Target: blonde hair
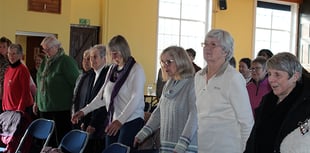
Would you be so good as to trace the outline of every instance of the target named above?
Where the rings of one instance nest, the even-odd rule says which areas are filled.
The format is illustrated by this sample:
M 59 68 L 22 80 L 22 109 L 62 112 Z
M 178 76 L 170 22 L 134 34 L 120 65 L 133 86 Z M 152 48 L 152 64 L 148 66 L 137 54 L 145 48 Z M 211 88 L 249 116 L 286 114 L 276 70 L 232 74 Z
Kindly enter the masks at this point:
M 189 56 L 185 50 L 181 47 L 175 46 L 171 46 L 165 49 L 164 49 L 160 56 L 161 59 L 163 55 L 166 54 L 172 57 L 175 62 L 177 71 L 176 79 L 179 80 L 190 77 L 193 77 L 195 72 L 194 68 Z M 163 67 L 162 70 L 163 81 L 164 79 L 165 81 L 169 79 L 166 72 L 163 71 Z

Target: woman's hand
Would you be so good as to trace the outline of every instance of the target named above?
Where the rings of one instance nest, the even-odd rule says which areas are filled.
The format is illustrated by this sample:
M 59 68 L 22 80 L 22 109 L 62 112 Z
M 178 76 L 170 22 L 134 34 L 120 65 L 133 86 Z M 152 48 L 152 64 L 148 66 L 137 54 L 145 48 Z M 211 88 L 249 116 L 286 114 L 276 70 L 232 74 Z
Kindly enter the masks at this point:
M 117 120 L 114 120 L 113 122 L 106 127 L 105 131 L 107 134 L 107 135 L 111 136 L 115 136 L 121 127 L 122 125 L 122 123 Z
M 80 118 L 84 116 L 84 112 L 80 111 L 77 112 L 72 116 L 71 121 L 73 124 L 77 124 Z
M 90 134 L 92 134 L 97 130 L 95 128 L 89 125 L 86 129 L 86 132 Z
M 134 149 L 135 148 L 141 143 L 141 140 L 136 137 L 135 137 L 133 145 Z
M 33 113 L 36 115 L 38 115 L 38 108 L 36 103 L 34 103 L 33 106 Z

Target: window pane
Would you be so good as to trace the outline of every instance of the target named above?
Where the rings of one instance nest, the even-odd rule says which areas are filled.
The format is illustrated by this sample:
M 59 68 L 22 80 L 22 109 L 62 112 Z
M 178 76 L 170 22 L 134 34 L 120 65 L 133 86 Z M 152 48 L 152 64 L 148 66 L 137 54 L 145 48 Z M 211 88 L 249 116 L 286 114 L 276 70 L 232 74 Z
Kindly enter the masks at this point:
M 180 25 L 179 25 L 180 23 L 179 22 L 181 21 L 177 20 L 169 19 L 159 18 L 159 25 L 158 32 L 159 34 L 174 35 L 179 35 L 179 29 Z
M 200 21 L 204 21 L 206 17 L 206 10 L 205 12 L 206 4 L 206 0 L 182 0 L 182 9 L 181 18 L 186 19 L 196 20 Z
M 270 49 L 270 42 L 271 34 L 271 30 L 267 29 L 256 29 L 255 47 L 255 58 L 256 56 L 259 51 L 260 50 L 264 48 L 269 49 Z
M 290 30 L 291 22 L 291 17 L 290 12 L 286 11 L 281 11 L 275 10 L 273 11 L 272 24 L 272 28 L 275 29 L 284 30 L 289 31 Z
M 272 33 L 271 45 L 271 49 L 273 52 L 275 54 L 281 52 L 293 52 L 291 51 L 290 51 L 289 47 L 290 41 L 290 33 L 288 32 L 279 31 L 273 30 Z
M 159 3 L 159 16 L 163 17 L 167 17 L 178 18 L 180 17 L 180 1 L 182 0 L 160 0 Z
M 271 21 L 272 17 L 271 19 L 272 11 L 269 9 L 261 8 L 257 8 L 256 23 L 256 27 L 263 28 L 271 28 L 271 23 L 272 19 Z
M 203 55 L 203 51 L 200 43 L 204 41 L 204 36 L 205 36 L 204 32 L 202 32 L 205 28 L 205 24 L 201 22 L 183 21 L 181 23 L 181 46 L 185 49 L 189 48 L 193 48 L 196 52 L 196 57 L 194 61 L 198 66 L 203 67 L 204 63 Z

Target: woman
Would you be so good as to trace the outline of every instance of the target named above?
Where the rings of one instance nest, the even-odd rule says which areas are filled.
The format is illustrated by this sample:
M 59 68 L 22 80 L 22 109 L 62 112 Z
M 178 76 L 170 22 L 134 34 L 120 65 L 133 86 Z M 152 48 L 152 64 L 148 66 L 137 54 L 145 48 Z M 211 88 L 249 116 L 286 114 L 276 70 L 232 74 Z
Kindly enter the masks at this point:
M 30 74 L 27 67 L 23 64 L 22 64 L 21 60 L 23 56 L 23 52 L 21 44 L 11 44 L 8 48 L 8 54 L 9 66 L 6 71 L 4 77 L 4 90 L 3 97 L 2 106 L 4 113 L 2 113 L 1 117 L 7 117 L 11 120 L 14 120 L 15 116 L 20 116 L 21 113 L 20 121 L 17 123 L 13 123 L 6 124 L 2 122 L 6 119 L 1 118 L 1 127 L 4 128 L 9 125 L 12 131 L 16 126 L 21 127 L 15 133 L 12 138 L 6 135 L 1 135 L 1 140 L 7 145 L 6 152 L 15 152 L 23 133 L 26 129 L 26 127 L 30 124 L 31 120 L 31 109 L 34 102 L 33 99 L 30 88 Z M 24 151 L 28 150 L 30 146 L 27 145 Z M 12 113 L 14 112 L 21 112 L 20 114 Z M 10 114 L 9 116 L 5 116 L 6 113 Z M 1 133 L 5 131 L 1 130 Z
M 195 70 L 189 57 L 184 49 L 180 47 L 172 46 L 165 49 L 161 54 L 161 67 L 165 80 L 168 80 L 163 89 L 162 97 L 160 99 L 159 104 L 144 127 L 136 136 L 134 144 L 141 143 L 149 136 L 159 128 L 160 128 L 160 152 L 174 152 L 178 153 L 193 152 L 197 152 L 197 111 L 195 103 L 196 98 L 194 91 L 194 76 Z
M 241 60 L 240 58 L 239 65 L 239 71 L 243 76 L 245 79 L 247 84 L 251 79 L 251 73 L 250 69 L 251 65 L 251 59 L 247 58 L 242 58 Z
M 309 78 L 302 76 L 302 66 L 296 57 L 290 53 L 283 52 L 275 55 L 268 60 L 267 63 L 268 80 L 273 92 L 271 92 L 264 96 L 260 105 L 256 110 L 255 123 L 247 143 L 245 153 L 266 153 L 271 152 L 280 153 L 280 145 L 286 136 L 295 129 L 302 125 L 310 116 L 310 86 Z M 306 131 L 300 130 L 300 134 L 308 132 Z
M 47 56 L 43 61 L 40 66 L 37 73 L 37 87 L 36 102 L 33 110 L 35 114 L 39 112 L 39 116 L 43 118 L 50 119 L 55 121 L 55 134 L 50 141 L 52 147 L 57 147 L 61 140 L 64 135 L 72 129 L 71 122 L 70 123 L 71 115 L 71 110 L 72 104 L 73 92 L 75 85 L 76 80 L 79 74 L 79 70 L 76 62 L 73 58 L 66 55 L 62 47 L 60 42 L 53 36 L 47 36 L 42 40 L 41 44 L 43 51 Z
M 246 85 L 249 96 L 253 114 L 255 114 L 255 110 L 259 105 L 263 96 L 271 91 L 271 88 L 268 82 L 267 75 L 267 69 L 266 64 L 267 60 L 263 57 L 258 56 L 257 58 L 253 60 L 251 66 L 250 71 L 251 69 L 252 78 L 248 84 Z
M 31 108 L 34 102 L 32 96 L 30 88 L 30 74 L 27 67 L 23 64 L 22 64 L 21 60 L 23 56 L 23 52 L 22 48 L 20 44 L 11 44 L 8 49 L 8 52 L 9 66 L 5 73 L 4 80 L 4 90 L 3 101 L 2 106 L 4 111 L 8 111 L 9 110 L 25 112 L 27 108 Z
M 106 80 L 104 84 L 98 93 L 98 95 L 93 99 L 91 103 L 76 113 L 71 120 L 73 124 L 77 122 L 79 118 L 80 118 L 94 110 L 106 105 L 108 112 L 108 124 L 105 130 L 107 135 L 106 140 L 106 147 L 115 142 L 122 143 L 133 148 L 134 137 L 143 126 L 144 124 L 144 91 L 145 75 L 143 69 L 135 60 L 131 55 L 130 49 L 126 39 L 122 36 L 118 35 L 111 39 L 108 45 L 114 63 L 108 72 Z
M 213 29 L 206 35 L 203 49 L 205 61 L 209 64 L 203 69 L 195 74 L 195 91 L 197 100 L 198 120 L 198 152 L 205 153 L 209 152 L 214 153 L 239 153 L 243 151 L 254 121 L 248 95 L 246 88 L 246 82 L 242 75 L 238 72 L 229 64 L 229 60 L 232 58 L 233 52 L 233 37 L 227 32 L 220 29 Z

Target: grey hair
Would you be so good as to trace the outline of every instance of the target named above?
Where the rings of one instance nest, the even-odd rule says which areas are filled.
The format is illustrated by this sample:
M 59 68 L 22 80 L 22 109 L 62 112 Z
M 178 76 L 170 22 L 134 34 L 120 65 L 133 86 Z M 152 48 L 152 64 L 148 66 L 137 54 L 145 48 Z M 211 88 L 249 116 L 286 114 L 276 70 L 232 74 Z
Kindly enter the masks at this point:
M 131 57 L 131 51 L 127 41 L 123 36 L 119 35 L 117 35 L 112 38 L 108 44 L 108 46 L 111 52 L 114 52 L 119 51 L 121 54 L 123 58 L 125 63 L 128 61 L 129 57 Z
M 46 36 L 42 41 L 40 45 L 42 46 L 45 45 L 49 48 L 51 47 L 55 47 L 54 46 L 58 48 L 61 48 L 61 44 L 57 38 L 53 35 L 49 35 L 51 36 Z
M 95 49 L 99 51 L 100 55 L 101 59 L 102 58 L 106 56 L 106 47 L 105 46 L 101 44 L 98 44 L 96 45 L 91 48 L 92 50 Z
M 258 63 L 262 65 L 264 71 L 265 69 L 266 71 L 266 67 L 267 59 L 261 56 L 259 56 L 255 58 L 252 62 L 253 63 Z
M 228 61 L 232 58 L 234 51 L 234 40 L 230 33 L 224 30 L 220 29 L 211 29 L 207 34 L 205 38 L 205 41 L 208 38 L 213 38 L 217 39 L 220 43 L 220 44 L 227 55 L 225 59 L 227 61 Z
M 273 56 L 269 59 L 267 61 L 267 69 L 274 69 L 287 72 L 290 78 L 297 72 L 300 74 L 298 80 L 300 80 L 302 73 L 302 66 L 300 62 L 299 61 L 296 56 L 288 52 L 281 52 L 283 53 L 279 53 Z
M 7 48 L 12 49 L 16 49 L 16 53 L 20 55 L 21 54 L 23 54 L 23 50 L 21 45 L 19 44 L 13 44 L 15 43 L 12 44 Z

